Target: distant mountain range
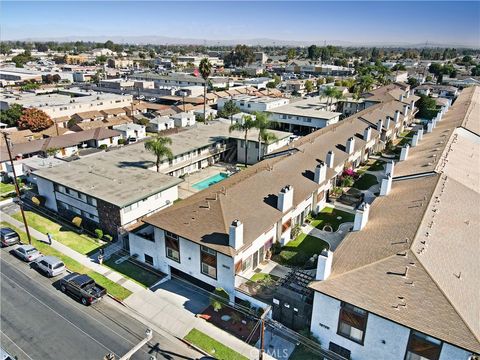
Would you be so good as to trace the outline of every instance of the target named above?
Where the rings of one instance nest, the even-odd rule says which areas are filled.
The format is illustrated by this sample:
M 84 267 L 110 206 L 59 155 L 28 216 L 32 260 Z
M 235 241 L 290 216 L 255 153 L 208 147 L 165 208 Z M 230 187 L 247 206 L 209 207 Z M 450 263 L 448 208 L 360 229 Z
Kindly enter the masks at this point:
M 347 47 L 404 47 L 413 48 L 436 47 L 451 47 L 460 48 L 471 47 L 478 48 L 480 45 L 452 43 L 434 43 L 430 42 L 422 43 L 394 42 L 354 42 L 338 40 L 303 41 L 271 39 L 265 38 L 222 40 L 213 40 L 186 38 L 147 35 L 145 36 L 76 36 L 54 37 L 34 37 L 19 39 L 14 39 L 21 41 L 38 41 L 42 42 L 47 41 L 63 42 L 82 41 L 105 42 L 108 40 L 121 44 L 135 44 L 144 45 L 148 44 L 157 45 L 187 45 L 226 46 L 240 44 L 263 46 L 298 46 L 302 47 L 314 44 L 319 45 L 333 45 Z

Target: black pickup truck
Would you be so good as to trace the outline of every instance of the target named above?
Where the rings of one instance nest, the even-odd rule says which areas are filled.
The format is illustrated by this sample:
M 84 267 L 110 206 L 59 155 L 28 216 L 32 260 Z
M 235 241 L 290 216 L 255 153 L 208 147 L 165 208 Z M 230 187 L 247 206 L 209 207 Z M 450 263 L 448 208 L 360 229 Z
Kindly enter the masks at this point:
M 107 293 L 105 288 L 95 283 L 95 281 L 87 275 L 75 273 L 71 273 L 66 276 L 60 280 L 60 290 L 65 293 L 69 293 L 70 294 L 81 301 L 83 305 L 89 305 L 94 303 L 100 300 Z

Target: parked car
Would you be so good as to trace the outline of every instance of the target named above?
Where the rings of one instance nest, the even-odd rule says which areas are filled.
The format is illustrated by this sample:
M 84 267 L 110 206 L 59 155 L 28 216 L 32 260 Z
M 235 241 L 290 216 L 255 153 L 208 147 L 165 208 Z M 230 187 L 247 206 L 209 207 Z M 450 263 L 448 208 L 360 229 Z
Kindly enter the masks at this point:
M 6 351 L 2 348 L 0 348 L 0 360 L 14 360 L 18 358 L 11 355 Z
M 151 97 L 151 98 L 146 99 L 151 102 L 155 102 L 157 99 L 155 97 Z
M 137 142 L 137 138 L 133 137 L 129 137 L 127 140 L 127 141 L 130 145 L 130 143 L 135 143 Z
M 12 229 L 7 227 L 4 227 L 0 228 L 0 235 L 1 247 L 5 247 L 20 243 L 20 237 L 18 233 Z
M 53 256 L 42 256 L 36 260 L 35 264 L 38 269 L 46 275 L 50 277 L 58 276 L 59 275 L 66 271 L 65 263 L 59 259 Z
M 42 256 L 42 255 L 34 246 L 30 245 L 21 245 L 19 246 L 18 246 L 12 250 L 13 254 L 25 261 L 30 262 L 35 260 Z
M 62 292 L 71 294 L 74 297 L 80 300 L 83 305 L 89 305 L 94 303 L 100 300 L 107 293 L 105 288 L 95 283 L 95 281 L 90 277 L 88 275 L 76 273 L 72 273 L 67 275 L 61 279 L 60 288 Z

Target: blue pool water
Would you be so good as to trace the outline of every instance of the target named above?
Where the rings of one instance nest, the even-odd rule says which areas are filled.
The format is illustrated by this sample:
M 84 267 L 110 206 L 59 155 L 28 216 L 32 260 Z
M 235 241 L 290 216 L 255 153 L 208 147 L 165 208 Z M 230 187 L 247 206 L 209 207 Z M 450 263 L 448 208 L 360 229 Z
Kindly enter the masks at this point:
M 229 177 L 229 175 L 225 173 L 220 173 L 218 174 L 201 181 L 194 184 L 192 186 L 194 189 L 201 190 L 205 189 Z

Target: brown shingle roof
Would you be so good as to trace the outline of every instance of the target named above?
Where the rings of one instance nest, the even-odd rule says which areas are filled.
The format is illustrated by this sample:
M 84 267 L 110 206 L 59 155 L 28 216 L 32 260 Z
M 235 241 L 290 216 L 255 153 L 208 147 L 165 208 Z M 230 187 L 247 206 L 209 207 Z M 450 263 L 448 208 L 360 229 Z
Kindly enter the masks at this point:
M 104 116 L 101 112 L 94 110 L 90 111 L 89 111 L 77 113 L 72 116 L 74 116 L 83 120 L 92 119 L 99 117 L 104 117 Z
M 105 128 L 116 125 L 120 125 L 132 122 L 132 119 L 126 116 L 119 116 L 111 118 L 110 118 L 103 120 L 99 120 L 87 122 L 81 122 L 76 124 L 71 128 L 73 129 L 81 131 L 98 128 L 102 127 Z

